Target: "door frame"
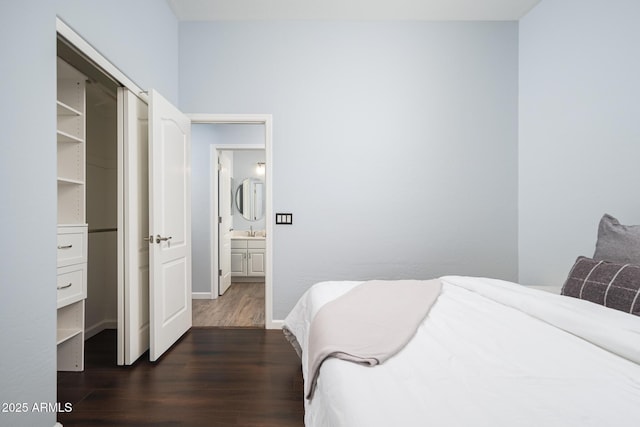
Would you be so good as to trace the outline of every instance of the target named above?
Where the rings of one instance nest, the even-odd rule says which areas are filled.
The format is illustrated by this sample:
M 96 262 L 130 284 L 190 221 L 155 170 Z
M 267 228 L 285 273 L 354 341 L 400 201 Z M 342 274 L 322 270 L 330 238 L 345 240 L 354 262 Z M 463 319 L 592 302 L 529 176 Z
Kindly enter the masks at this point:
M 94 62 L 96 68 L 101 69 L 124 87 L 128 89 L 145 102 L 148 103 L 148 98 L 146 93 L 105 57 L 100 53 L 89 43 L 70 27 L 60 18 L 56 16 L 56 32 L 65 39 L 82 54 Z
M 219 266 L 217 254 L 219 237 L 217 219 L 219 215 L 217 203 L 218 197 L 218 176 L 216 167 L 218 150 L 265 149 L 265 161 L 267 166 L 265 172 L 265 224 L 266 234 L 265 243 L 266 247 L 265 298 L 265 329 L 279 329 L 281 324 L 273 321 L 273 223 L 271 219 L 273 215 L 273 158 L 272 123 L 273 119 L 271 114 L 205 114 L 187 114 L 193 124 L 263 124 L 265 132 L 264 139 L 264 145 L 259 144 L 233 145 L 221 145 L 210 144 L 211 173 L 210 178 L 210 207 L 211 211 L 210 222 L 210 246 L 212 262 L 211 271 L 211 297 L 217 296 L 218 290 L 218 283 L 217 279 Z

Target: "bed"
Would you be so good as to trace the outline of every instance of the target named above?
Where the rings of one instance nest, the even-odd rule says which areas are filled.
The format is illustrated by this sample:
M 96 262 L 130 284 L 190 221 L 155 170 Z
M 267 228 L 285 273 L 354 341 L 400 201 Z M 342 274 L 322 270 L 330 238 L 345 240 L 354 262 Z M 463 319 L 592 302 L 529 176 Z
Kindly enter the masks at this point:
M 385 363 L 372 367 L 332 357 L 325 359 L 320 368 L 312 398 L 305 398 L 305 425 L 338 427 L 377 426 L 537 426 L 637 426 L 640 419 L 640 318 L 587 301 L 528 288 L 514 283 L 493 279 L 455 276 L 440 277 L 442 288 L 439 296 L 409 342 Z M 315 284 L 300 299 L 285 320 L 285 330 L 300 346 L 303 376 L 306 384 L 310 380 L 309 365 L 305 352 L 308 347 L 310 325 L 319 309 L 364 283 L 355 281 L 334 281 Z

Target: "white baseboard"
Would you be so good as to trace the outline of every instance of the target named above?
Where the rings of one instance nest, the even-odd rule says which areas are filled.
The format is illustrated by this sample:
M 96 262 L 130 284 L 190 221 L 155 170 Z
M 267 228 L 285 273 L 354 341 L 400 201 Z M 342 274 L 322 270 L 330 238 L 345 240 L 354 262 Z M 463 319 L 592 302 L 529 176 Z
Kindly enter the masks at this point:
M 212 293 L 210 292 L 192 292 L 192 299 L 212 299 Z
M 106 329 L 117 329 L 117 320 L 105 320 L 85 329 L 85 340 L 90 338 L 96 335 Z M 266 329 L 281 329 L 284 325 L 284 320 L 273 320 L 267 324 Z M 193 299 L 209 299 L 210 293 L 193 293 Z
M 109 320 L 104 320 L 94 325 L 85 328 L 85 340 L 86 340 L 92 337 L 106 329 L 117 329 L 117 320 L 113 319 L 107 319 Z
M 272 320 L 266 325 L 266 329 L 282 329 L 282 328 L 284 325 L 284 320 Z

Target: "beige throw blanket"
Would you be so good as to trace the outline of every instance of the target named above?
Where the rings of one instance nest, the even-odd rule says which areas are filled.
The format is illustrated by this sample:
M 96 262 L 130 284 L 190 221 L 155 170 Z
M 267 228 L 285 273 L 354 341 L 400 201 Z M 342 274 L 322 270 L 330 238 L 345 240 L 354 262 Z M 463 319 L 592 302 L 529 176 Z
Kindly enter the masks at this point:
M 424 281 L 412 280 L 390 281 L 372 281 L 364 282 L 342 296 L 326 304 L 318 310 L 310 325 L 308 348 L 308 375 L 305 394 L 308 399 L 312 398 L 322 363 L 329 357 L 334 357 L 371 366 L 382 363 L 401 350 L 411 339 L 440 293 L 442 285 L 439 279 Z

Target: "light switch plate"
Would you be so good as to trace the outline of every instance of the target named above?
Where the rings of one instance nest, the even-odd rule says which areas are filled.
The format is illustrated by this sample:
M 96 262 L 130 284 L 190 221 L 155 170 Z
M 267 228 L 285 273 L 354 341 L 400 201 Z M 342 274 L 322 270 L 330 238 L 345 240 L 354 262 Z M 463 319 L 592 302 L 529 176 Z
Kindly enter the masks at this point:
M 276 213 L 276 224 L 285 225 L 291 225 L 292 223 L 292 213 Z

